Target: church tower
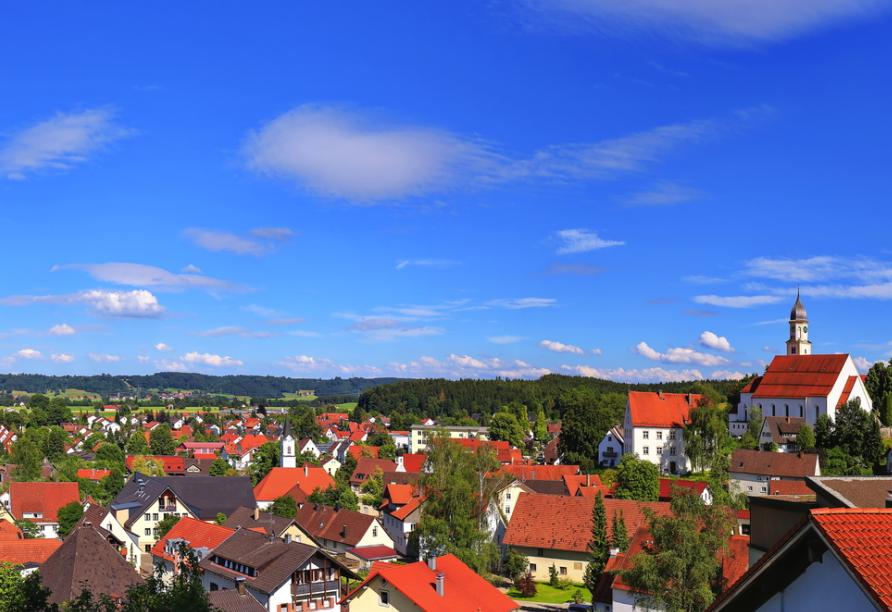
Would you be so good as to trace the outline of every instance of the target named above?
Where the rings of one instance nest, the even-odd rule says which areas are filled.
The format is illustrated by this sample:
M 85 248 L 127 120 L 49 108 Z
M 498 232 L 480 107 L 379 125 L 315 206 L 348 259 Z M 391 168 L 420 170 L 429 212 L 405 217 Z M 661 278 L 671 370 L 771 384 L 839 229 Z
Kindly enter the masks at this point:
M 296 468 L 296 459 L 295 442 L 289 431 L 289 420 L 286 414 L 283 436 L 281 442 L 281 467 L 290 468 Z
M 811 343 L 808 339 L 808 319 L 806 310 L 800 298 L 798 289 L 796 301 L 790 313 L 789 330 L 789 338 L 786 343 L 787 349 L 787 355 L 808 355 L 812 354 L 812 350 Z

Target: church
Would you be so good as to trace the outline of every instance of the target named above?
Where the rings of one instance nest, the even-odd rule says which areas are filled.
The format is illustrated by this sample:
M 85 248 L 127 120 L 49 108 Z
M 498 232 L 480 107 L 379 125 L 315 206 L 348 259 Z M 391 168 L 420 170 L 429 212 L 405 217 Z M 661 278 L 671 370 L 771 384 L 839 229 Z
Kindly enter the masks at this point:
M 758 407 L 764 417 L 772 416 L 802 418 L 812 427 L 820 415 L 825 414 L 835 420 L 836 411 L 850 400 L 859 399 L 863 408 L 868 411 L 872 410 L 872 403 L 863 380 L 850 354 L 813 354 L 809 334 L 808 315 L 798 293 L 790 314 L 789 327 L 789 338 L 786 342 L 786 355 L 775 356 L 763 375 L 755 378 L 742 389 L 736 411 L 729 414 L 729 428 L 733 436 L 740 436 L 746 432 L 750 413 L 753 407 Z

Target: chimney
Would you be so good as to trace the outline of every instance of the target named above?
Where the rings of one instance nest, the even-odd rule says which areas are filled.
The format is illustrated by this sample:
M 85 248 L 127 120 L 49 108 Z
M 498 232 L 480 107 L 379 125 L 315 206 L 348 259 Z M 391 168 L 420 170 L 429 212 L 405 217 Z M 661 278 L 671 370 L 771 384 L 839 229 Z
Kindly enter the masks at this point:
M 436 556 L 433 555 L 428 557 L 427 562 L 428 567 L 431 571 L 435 571 L 437 566 L 437 560 Z
M 306 463 L 304 466 L 304 476 L 307 477 L 309 472 L 309 467 Z
M 245 595 L 245 578 L 242 576 L 235 577 L 236 588 L 240 596 L 241 595 Z
M 260 517 L 260 510 L 259 506 L 254 508 L 253 516 L 255 521 L 259 521 Z
M 658 397 L 661 399 L 663 399 L 663 392 L 664 391 L 660 390 L 658 392 Z
M 346 524 L 343 524 L 341 533 L 342 537 L 347 537 L 348 527 Z
M 887 492 L 887 495 L 885 499 L 885 508 L 892 508 L 892 490 L 891 490 Z
M 436 576 L 436 591 L 439 596 L 443 597 L 445 593 L 445 576 L 443 572 L 438 572 Z

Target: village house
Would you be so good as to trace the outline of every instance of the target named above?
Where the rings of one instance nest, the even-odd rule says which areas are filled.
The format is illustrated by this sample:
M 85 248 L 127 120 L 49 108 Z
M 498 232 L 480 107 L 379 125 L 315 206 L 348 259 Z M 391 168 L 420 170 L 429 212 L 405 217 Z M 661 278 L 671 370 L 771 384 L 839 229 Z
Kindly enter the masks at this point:
M 804 481 L 807 476 L 820 476 L 819 458 L 817 454 L 795 453 L 781 453 L 744 449 L 736 449 L 732 452 L 729 473 L 729 487 L 731 491 L 750 495 L 755 494 L 767 495 L 769 491 L 769 481 L 786 479 Z
M 691 469 L 691 463 L 685 453 L 684 438 L 684 428 L 690 420 L 690 411 L 698 406 L 704 398 L 698 394 L 689 394 L 629 391 L 628 396 L 626 414 L 623 428 L 624 436 L 623 454 L 631 454 L 657 465 L 661 473 L 676 474 L 687 474 Z
M 812 427 L 819 416 L 826 415 L 835 420 L 836 411 L 851 400 L 858 400 L 863 410 L 872 411 L 872 402 L 862 377 L 858 371 L 851 356 L 847 354 L 812 355 L 807 314 L 798 295 L 790 315 L 786 355 L 775 356 L 763 375 L 754 379 L 742 389 L 736 411 L 729 413 L 729 427 L 732 435 L 739 436 L 746 432 L 749 418 L 754 407 L 759 407 L 763 417 L 781 416 L 801 418 Z
M 394 547 L 394 542 L 382 525 L 379 519 L 373 516 L 343 508 L 307 503 L 298 510 L 296 520 L 299 527 L 308 534 L 325 549 L 335 554 L 341 554 L 350 549 L 377 546 Z
M 795 452 L 800 450 L 797 441 L 797 437 L 805 422 L 805 418 L 780 416 L 763 417 L 763 423 L 759 435 L 759 442 L 760 448 L 767 450 L 775 449 L 779 452 Z
M 478 612 L 510 612 L 518 609 L 518 604 L 477 574 L 455 556 L 449 554 L 406 565 L 377 562 L 373 564 L 366 579 L 343 599 L 342 603 L 352 612 L 375 612 L 382 610 L 440 612 L 473 611 Z
M 251 508 L 241 507 L 234 511 L 222 525 L 234 529 L 243 528 L 265 533 L 287 542 L 296 542 L 318 547 L 319 545 L 307 532 L 300 528 L 295 518 L 288 518 L 279 516 L 268 511 L 262 511 L 258 508 Z
M 605 467 L 615 467 L 618 463 L 624 451 L 624 431 L 622 426 L 615 426 L 610 428 L 599 443 L 598 452 L 598 461 L 600 466 Z
M 420 453 L 426 451 L 428 440 L 432 435 L 444 435 L 456 439 L 473 439 L 488 440 L 488 428 L 480 426 L 455 426 L 416 424 L 411 426 L 410 430 L 409 449 L 410 453 Z
M 304 504 L 315 489 L 324 490 L 336 486 L 333 478 L 321 467 L 306 464 L 302 467 L 273 467 L 254 489 L 254 495 L 257 501 L 257 506 L 262 509 L 269 509 L 277 498 L 287 495 L 293 498 L 298 505 Z
M 250 594 L 269 612 L 323 610 L 336 610 L 338 601 L 342 593 L 342 579 L 356 577 L 347 567 L 320 549 L 300 543 L 287 543 L 247 529 L 240 529 L 212 551 L 201 561 L 202 583 L 206 591 L 235 590 Z
M 58 536 L 58 510 L 68 504 L 74 502 L 80 503 L 80 497 L 79 486 L 77 482 L 22 482 L 14 481 L 9 483 L 8 498 L 6 508 L 14 521 L 27 521 L 37 526 L 41 538 L 54 538 Z
M 531 575 L 538 581 L 549 581 L 549 568 L 554 566 L 560 578 L 581 584 L 590 556 L 589 545 L 591 537 L 593 508 L 596 498 L 561 496 L 524 493 L 520 497 L 502 542 L 527 558 Z M 647 521 L 644 509 L 649 509 L 659 516 L 668 516 L 671 512 L 669 503 L 659 502 L 643 502 L 608 498 L 603 500 L 607 515 L 608 535 L 612 535 L 612 522 L 615 514 L 621 513 L 628 532 L 633 533 Z
M 769 553 L 749 568 L 747 572 L 713 603 L 710 609 L 717 612 L 727 610 L 755 610 L 795 612 L 817 610 L 887 610 L 892 608 L 889 568 L 892 563 L 892 548 L 887 544 L 892 538 L 892 508 L 817 508 L 810 511 L 806 522 L 797 529 L 789 532 Z
M 408 484 L 392 484 L 387 485 L 383 494 L 383 501 L 381 509 L 381 521 L 384 528 L 392 540 L 395 551 L 405 557 L 414 557 L 418 554 L 410 544 L 410 537 L 420 520 L 423 498 L 415 494 L 415 487 Z
M 235 533 L 234 529 L 212 523 L 200 521 L 187 516 L 181 518 L 162 538 L 157 541 L 151 549 L 153 565 L 156 569 L 160 568 L 162 579 L 169 583 L 176 574 L 182 561 L 181 546 L 193 552 L 199 561 L 205 558 L 209 552 Z

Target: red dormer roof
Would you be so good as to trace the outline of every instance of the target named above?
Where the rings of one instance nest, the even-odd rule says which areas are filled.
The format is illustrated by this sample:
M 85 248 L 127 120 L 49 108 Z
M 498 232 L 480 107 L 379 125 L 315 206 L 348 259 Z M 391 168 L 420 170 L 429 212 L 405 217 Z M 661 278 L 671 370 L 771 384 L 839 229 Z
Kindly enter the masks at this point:
M 757 376 L 751 380 L 741 389 L 740 393 L 753 393 L 758 387 L 761 382 L 762 378 L 761 376 Z
M 601 488 L 603 484 L 599 475 L 580 474 L 570 475 L 572 474 L 566 474 L 562 477 L 569 496 L 576 496 L 580 489 L 589 488 Z
M 156 557 L 171 561 L 175 560 L 164 551 L 167 541 L 180 538 L 186 540 L 190 549 L 206 548 L 211 549 L 215 548 L 232 535 L 236 530 L 227 527 L 194 519 L 190 517 L 183 517 L 151 548 L 151 554 Z
M 780 398 L 803 399 L 807 397 L 826 397 L 838 379 L 843 368 L 849 357 L 847 354 L 831 354 L 827 355 L 789 355 L 775 356 L 765 373 L 753 396 L 755 398 Z
M 631 391 L 628 394 L 628 403 L 632 426 L 639 427 L 682 428 L 689 420 L 690 410 L 698 406 L 704 397 L 699 394 L 663 393 Z

